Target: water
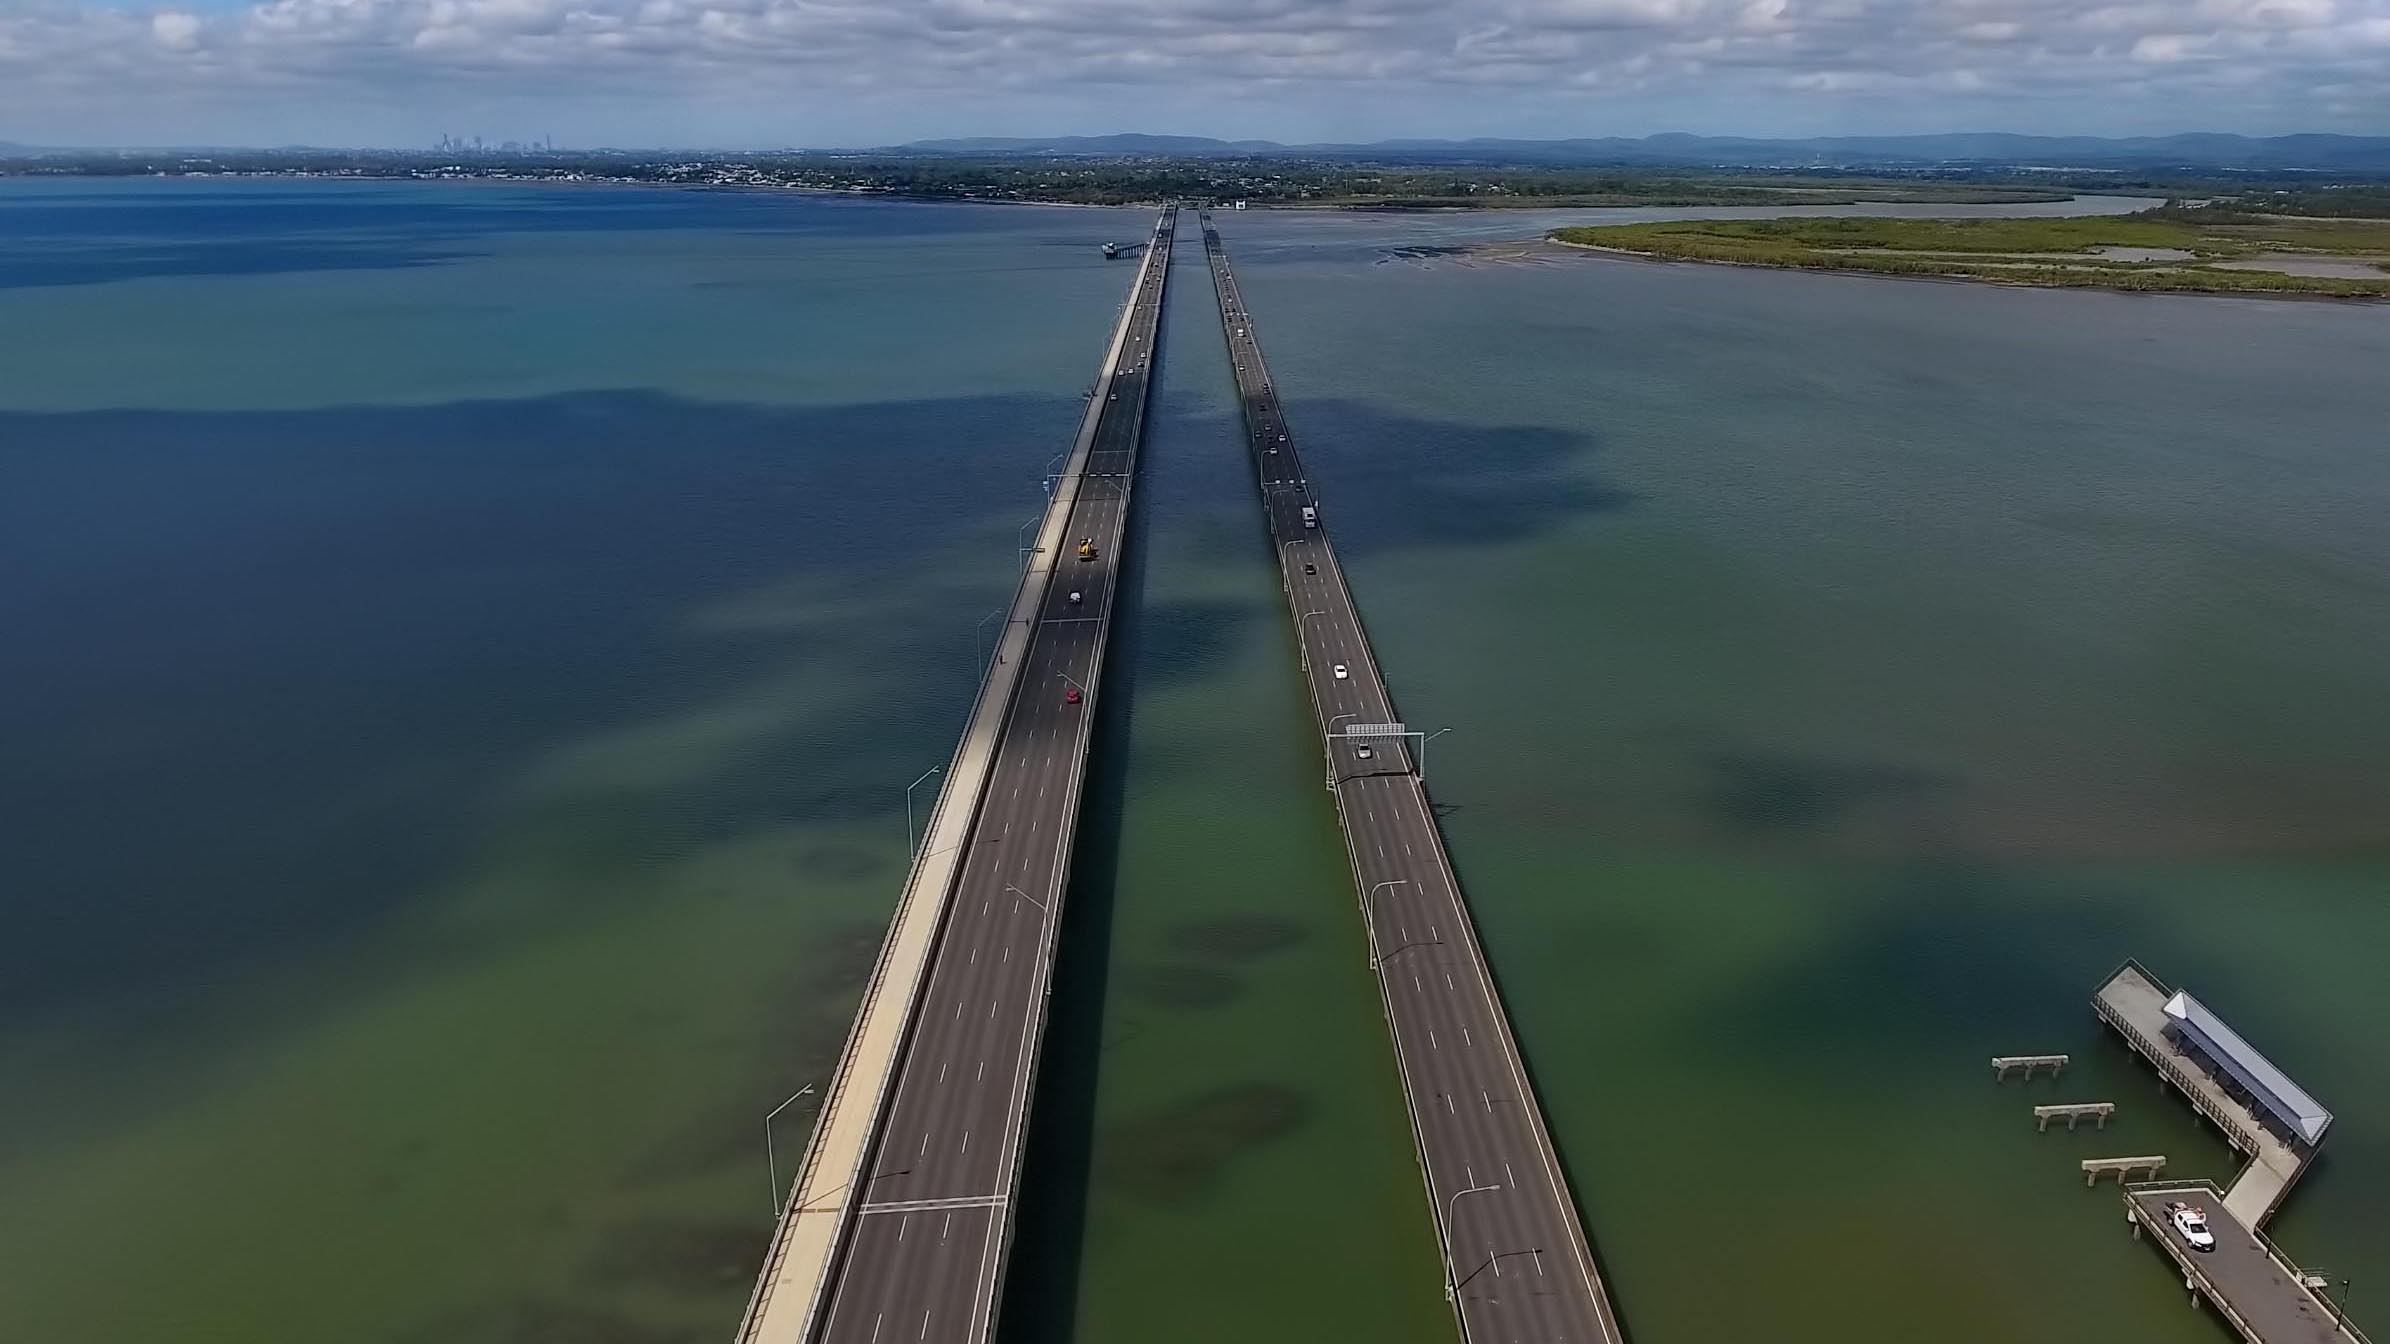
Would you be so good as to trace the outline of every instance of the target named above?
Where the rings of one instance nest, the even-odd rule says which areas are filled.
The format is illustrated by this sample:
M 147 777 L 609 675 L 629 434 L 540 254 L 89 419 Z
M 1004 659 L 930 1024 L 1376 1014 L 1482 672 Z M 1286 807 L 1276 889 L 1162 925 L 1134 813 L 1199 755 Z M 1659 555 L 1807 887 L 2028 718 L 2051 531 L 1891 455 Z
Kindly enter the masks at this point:
M 0 183 L 0 817 L 0 1000 L 0 1335 L 58 1339 L 713 1340 L 736 1318 L 768 1223 L 761 1114 L 828 1066 L 895 890 L 906 781 L 947 754 L 972 686 L 971 624 L 1001 600 L 1040 466 L 1064 445 L 1127 273 L 1094 246 L 1141 232 L 1142 212 L 944 207 L 712 193 L 333 183 Z M 1639 1340 L 2179 1339 L 2181 1293 L 2070 1164 L 2090 1152 L 2166 1151 L 2182 1173 L 2229 1171 L 2230 1155 L 2091 1028 L 2087 990 L 2128 953 L 2209 996 L 2342 1115 L 2327 1156 L 2276 1226 L 2292 1252 L 2366 1284 L 2390 1259 L 2367 1211 L 2390 1192 L 2380 982 L 2388 709 L 2380 309 L 1982 288 L 1603 261 L 1492 265 L 1434 247 L 1535 233 L 1543 219 L 1223 214 L 1281 385 L 1408 718 L 1453 726 L 1433 758 L 1454 847 L 1630 1328 Z M 1432 1243 L 1238 440 L 1199 253 L 1177 271 L 1132 566 L 1040 1106 L 1008 1338 L 1446 1339 Z M 2029 1099 L 2099 1095 L 2123 1106 L 2107 1134 L 2034 1135 Z M 1987 1054 L 2072 1050 L 2066 1083 L 1992 1086 Z M 810 1118 L 799 1102 L 774 1133 L 785 1159 Z

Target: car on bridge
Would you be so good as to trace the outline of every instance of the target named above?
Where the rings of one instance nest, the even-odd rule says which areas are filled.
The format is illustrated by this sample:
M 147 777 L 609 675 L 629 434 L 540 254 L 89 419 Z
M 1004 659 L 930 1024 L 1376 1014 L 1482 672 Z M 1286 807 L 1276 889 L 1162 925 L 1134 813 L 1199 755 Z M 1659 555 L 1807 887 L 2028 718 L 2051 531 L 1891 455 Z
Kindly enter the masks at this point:
M 2212 1251 L 2216 1245 L 2216 1239 L 2209 1227 L 2203 1210 L 2181 1202 L 2175 1202 L 2168 1206 L 2169 1221 L 2178 1234 L 2197 1251 Z
M 1077 705 L 1082 703 L 1082 694 L 1076 686 L 1068 686 L 1066 690 L 1064 701 L 1066 705 Z
M 1340 680 L 1349 679 L 1349 673 L 1347 665 L 1341 663 L 1333 664 L 1333 678 Z

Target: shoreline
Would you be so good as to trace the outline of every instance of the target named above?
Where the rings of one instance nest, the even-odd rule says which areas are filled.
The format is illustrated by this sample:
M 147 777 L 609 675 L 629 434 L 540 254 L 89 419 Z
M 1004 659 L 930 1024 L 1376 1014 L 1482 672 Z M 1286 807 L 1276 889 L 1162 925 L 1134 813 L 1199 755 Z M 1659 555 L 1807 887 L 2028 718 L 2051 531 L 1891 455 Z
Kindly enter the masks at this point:
M 2288 289 L 2240 288 L 2178 288 L 2156 289 L 2103 284 L 2053 284 L 1956 273 L 1892 272 L 1861 267 L 1780 265 L 1764 262 L 1671 256 L 1622 248 L 1568 241 L 1546 234 L 1539 240 L 1546 245 L 1620 259 L 1656 264 L 1724 267 L 1787 273 L 1806 273 L 1885 280 L 1984 286 L 2009 290 L 2082 291 L 2151 298 L 2178 297 L 2311 301 L 2345 304 L 2390 305 L 2390 295 L 2359 295 Z

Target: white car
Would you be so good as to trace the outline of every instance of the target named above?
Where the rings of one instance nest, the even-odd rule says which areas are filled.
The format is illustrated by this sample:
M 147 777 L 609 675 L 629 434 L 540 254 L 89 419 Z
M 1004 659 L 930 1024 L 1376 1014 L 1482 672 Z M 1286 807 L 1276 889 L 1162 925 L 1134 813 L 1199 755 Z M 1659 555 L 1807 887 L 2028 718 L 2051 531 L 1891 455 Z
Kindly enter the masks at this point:
M 1075 605 L 1082 603 L 1082 593 L 1078 591 L 1072 591 L 1068 593 L 1068 602 Z
M 2207 1251 L 2214 1249 L 2217 1241 L 2206 1221 L 2204 1210 L 2180 1202 L 2169 1205 L 2168 1211 L 2170 1220 L 2175 1230 L 2196 1250 Z
M 1367 760 L 1373 758 L 1373 749 L 1367 743 L 1356 745 L 1355 754 L 1358 759 Z
M 1349 671 L 1345 664 L 1338 663 L 1333 666 L 1333 675 L 1335 679 L 1343 680 L 1349 678 Z

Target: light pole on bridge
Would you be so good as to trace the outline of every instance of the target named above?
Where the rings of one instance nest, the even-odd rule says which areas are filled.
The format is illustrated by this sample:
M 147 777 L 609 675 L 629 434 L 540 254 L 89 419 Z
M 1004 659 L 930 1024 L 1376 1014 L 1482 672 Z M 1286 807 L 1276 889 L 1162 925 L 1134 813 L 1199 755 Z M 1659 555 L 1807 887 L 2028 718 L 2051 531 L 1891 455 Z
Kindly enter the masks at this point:
M 1363 907 L 1370 970 L 1375 971 L 1381 966 L 1375 936 L 1374 899 L 1378 891 L 1397 885 L 1407 884 L 1410 879 L 1393 879 L 1375 884 L 1365 893 Z
M 1456 1273 L 1453 1256 L 1453 1227 L 1454 1207 L 1462 1196 L 1499 1190 L 1504 1187 L 1496 1185 L 1479 1185 L 1456 1191 L 1447 1202 L 1444 1228 L 1445 1252 L 1445 1289 L 1447 1300 L 1452 1302 L 1457 1296 Z
M 934 766 L 927 770 L 907 787 L 906 794 L 908 849 L 908 863 L 917 852 L 918 842 L 915 838 L 913 804 L 913 791 L 920 783 L 941 772 L 942 767 Z
M 776 1154 L 773 1146 L 771 1124 L 778 1114 L 799 1099 L 815 1091 L 814 1084 L 807 1084 L 770 1111 L 764 1121 L 767 1149 L 768 1176 L 770 1183 L 770 1200 L 773 1217 L 776 1223 L 781 1214 L 781 1189 L 777 1183 Z
M 1298 620 L 1298 645 L 1300 670 L 1308 674 L 1307 627 L 1304 623 L 1311 617 L 1331 614 L 1324 610 L 1310 610 L 1302 613 Z

